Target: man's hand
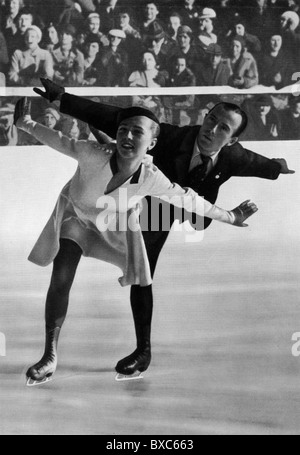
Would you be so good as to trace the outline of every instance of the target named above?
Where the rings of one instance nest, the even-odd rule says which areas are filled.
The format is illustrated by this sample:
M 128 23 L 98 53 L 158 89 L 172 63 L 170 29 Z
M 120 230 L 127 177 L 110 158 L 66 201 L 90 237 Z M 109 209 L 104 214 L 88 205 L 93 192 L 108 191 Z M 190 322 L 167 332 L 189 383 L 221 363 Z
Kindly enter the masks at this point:
M 27 97 L 21 99 L 16 103 L 14 115 L 14 125 L 17 126 L 17 124 L 18 120 L 25 117 L 26 116 L 30 116 L 31 114 L 31 102 Z
M 61 96 L 65 93 L 65 89 L 48 79 L 40 78 L 41 82 L 45 89 L 45 92 L 41 90 L 38 88 L 33 88 L 34 92 L 46 99 L 50 102 L 56 101 L 60 101 L 61 100 Z
M 257 206 L 249 200 L 243 203 L 238 207 L 232 211 L 235 217 L 235 222 L 232 224 L 239 227 L 247 227 L 249 226 L 243 222 L 247 220 L 247 219 L 257 212 L 258 210 Z
M 285 175 L 291 174 L 295 174 L 295 172 L 294 170 L 290 170 L 287 163 L 285 159 L 273 159 L 273 161 L 278 162 L 281 166 L 281 174 L 287 174 Z

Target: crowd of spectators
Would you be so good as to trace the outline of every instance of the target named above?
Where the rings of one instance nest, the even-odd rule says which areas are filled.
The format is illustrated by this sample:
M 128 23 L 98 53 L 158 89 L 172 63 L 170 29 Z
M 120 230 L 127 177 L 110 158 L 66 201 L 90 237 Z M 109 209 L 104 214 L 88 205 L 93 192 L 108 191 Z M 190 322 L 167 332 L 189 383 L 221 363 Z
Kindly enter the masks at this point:
M 220 101 L 233 102 L 241 106 L 247 113 L 249 120 L 247 131 L 240 137 L 241 141 L 269 141 L 300 140 L 300 97 L 296 97 L 290 94 L 265 95 L 248 95 L 196 95 L 194 101 L 198 108 L 188 109 L 185 104 L 189 101 L 180 96 L 170 97 L 159 96 L 157 101 L 160 106 L 163 121 L 181 126 L 192 125 L 201 125 L 208 111 Z M 86 124 L 62 114 L 53 107 L 50 107 L 44 99 L 36 98 L 32 100 L 32 117 L 50 128 L 61 132 L 66 136 L 76 139 L 89 139 L 96 140 L 91 131 Z M 17 145 L 39 145 L 29 134 L 17 130 L 13 123 L 14 108 L 17 98 L 13 97 L 2 97 L 0 101 L 0 146 Z M 135 100 L 128 96 L 122 97 L 91 98 L 95 101 L 125 107 L 131 106 Z M 107 142 L 107 137 L 99 132 L 104 142 Z
M 136 87 L 193 86 L 228 86 L 244 89 L 262 85 L 279 89 L 292 84 L 292 75 L 300 69 L 300 0 L 159 0 L 155 1 L 129 0 L 0 0 L 0 83 L 10 86 L 33 86 L 39 84 L 39 77 L 47 77 L 64 86 Z M 139 103 L 161 109 L 159 100 L 145 97 L 135 101 Z M 177 102 L 190 106 L 193 104 L 193 96 Z

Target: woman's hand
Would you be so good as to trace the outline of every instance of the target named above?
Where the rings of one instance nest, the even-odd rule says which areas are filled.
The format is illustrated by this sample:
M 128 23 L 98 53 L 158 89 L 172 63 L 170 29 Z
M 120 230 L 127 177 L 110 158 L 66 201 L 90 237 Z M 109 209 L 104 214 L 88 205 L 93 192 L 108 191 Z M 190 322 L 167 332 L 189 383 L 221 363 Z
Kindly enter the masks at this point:
M 31 117 L 31 101 L 26 97 L 24 97 L 17 102 L 15 107 L 14 118 L 14 125 L 17 126 L 18 121 L 22 119 L 27 116 Z
M 235 217 L 235 222 L 232 224 L 239 227 L 247 227 L 249 226 L 243 222 L 247 220 L 247 219 L 257 212 L 258 210 L 257 206 L 249 200 L 242 204 L 232 211 Z

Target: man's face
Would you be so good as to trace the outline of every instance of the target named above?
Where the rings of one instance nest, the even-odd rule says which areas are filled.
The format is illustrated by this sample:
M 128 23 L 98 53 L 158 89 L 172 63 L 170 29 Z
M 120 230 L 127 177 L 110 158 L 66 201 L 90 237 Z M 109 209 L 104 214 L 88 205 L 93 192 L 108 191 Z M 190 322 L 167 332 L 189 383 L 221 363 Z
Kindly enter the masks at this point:
M 54 129 L 57 123 L 55 118 L 52 114 L 48 113 L 46 114 L 45 115 L 44 120 L 45 126 L 51 129 Z
M 37 32 L 34 30 L 28 30 L 25 35 L 25 42 L 27 46 L 27 48 L 33 50 L 37 48 L 39 39 Z
M 18 26 L 19 29 L 22 34 L 25 34 L 26 30 L 32 25 L 33 19 L 32 15 L 28 14 L 22 14 L 19 19 Z
M 100 19 L 95 17 L 93 19 L 92 17 L 89 21 L 88 27 L 90 32 L 94 34 L 97 34 L 99 32 L 100 28 Z
M 146 18 L 149 20 L 155 20 L 159 13 L 159 12 L 155 4 L 153 3 L 148 3 L 145 10 L 146 12 Z
M 211 64 L 213 68 L 214 69 L 218 68 L 219 64 L 221 63 L 222 57 L 221 55 L 212 55 L 210 59 L 211 63 Z
M 109 37 L 111 45 L 113 48 L 117 48 L 120 44 L 122 40 L 121 38 L 115 36 L 111 36 Z
M 275 35 L 271 37 L 271 42 L 270 40 L 271 46 L 271 50 L 275 52 L 281 51 L 280 50 L 282 46 L 283 40 L 282 42 L 282 37 L 279 35 Z
M 147 152 L 153 148 L 157 144 L 157 139 L 154 139 L 152 130 L 153 126 L 153 121 L 146 117 L 138 116 L 127 119 L 120 124 L 117 133 L 117 149 L 120 156 L 124 159 L 132 160 L 133 159 L 143 159 Z
M 122 13 L 124 14 L 120 14 L 119 19 L 119 23 L 121 28 L 125 28 L 129 26 L 130 22 L 130 17 L 128 13 Z
M 231 145 L 236 142 L 235 134 L 241 125 L 242 121 L 241 115 L 232 111 L 226 111 L 222 106 L 218 106 L 210 112 L 206 117 L 198 137 L 198 144 L 203 154 L 207 156 L 212 156 L 227 145 Z
M 160 39 L 154 39 L 152 42 L 152 48 L 156 54 L 159 54 L 160 52 L 165 39 L 164 37 Z
M 186 69 L 186 60 L 182 58 L 178 58 L 176 62 L 175 68 L 177 76 L 178 75 L 179 75 L 185 71 Z
M 186 33 L 181 33 L 178 37 L 178 41 L 180 48 L 185 49 L 189 47 L 191 42 L 191 40 L 190 36 Z

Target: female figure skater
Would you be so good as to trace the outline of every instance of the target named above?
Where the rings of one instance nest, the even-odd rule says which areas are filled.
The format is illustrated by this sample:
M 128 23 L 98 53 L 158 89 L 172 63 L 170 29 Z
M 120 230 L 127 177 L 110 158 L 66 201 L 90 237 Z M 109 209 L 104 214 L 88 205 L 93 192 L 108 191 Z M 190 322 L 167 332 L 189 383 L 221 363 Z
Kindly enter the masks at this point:
M 232 211 L 223 210 L 206 201 L 190 189 L 182 189 L 178 184 L 172 184 L 152 162 L 152 158 L 146 153 L 155 147 L 160 130 L 159 122 L 152 112 L 138 107 L 124 109 L 118 119 L 117 144 L 103 145 L 94 142 L 71 139 L 32 120 L 30 113 L 30 102 L 25 98 L 17 103 L 15 113 L 15 123 L 18 128 L 32 135 L 40 142 L 78 161 L 78 168 L 74 176 L 61 192 L 55 210 L 30 255 L 29 260 L 41 266 L 46 266 L 53 262 L 53 270 L 51 282 L 46 301 L 46 343 L 44 355 L 40 361 L 27 371 L 27 386 L 33 386 L 45 383 L 52 379 L 57 367 L 57 345 L 60 331 L 66 317 L 70 291 L 81 256 L 90 256 L 116 265 L 124 272 L 119 281 L 122 286 L 131 285 L 150 286 L 152 282 L 149 264 L 144 242 L 139 224 L 140 202 L 147 195 L 160 198 L 172 198 L 171 203 L 188 211 L 223 222 L 242 227 L 246 226 L 243 222 L 258 210 L 256 206 L 248 201 Z

